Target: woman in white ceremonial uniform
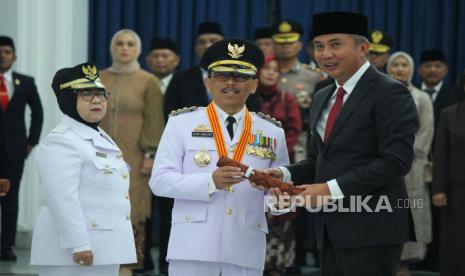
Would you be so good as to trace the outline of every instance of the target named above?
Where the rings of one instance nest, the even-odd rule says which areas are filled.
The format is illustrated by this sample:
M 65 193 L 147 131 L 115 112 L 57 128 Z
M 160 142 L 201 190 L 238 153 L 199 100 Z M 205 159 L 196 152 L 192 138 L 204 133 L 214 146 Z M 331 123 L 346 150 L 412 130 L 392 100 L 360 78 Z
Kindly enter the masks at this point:
M 130 205 L 128 193 L 129 185 L 129 168 L 124 160 L 123 155 L 115 143 L 98 125 L 105 114 L 108 94 L 100 81 L 96 66 L 87 62 L 71 68 L 60 69 L 55 75 L 52 85 L 60 108 L 65 115 L 62 121 L 42 142 L 37 151 L 35 162 L 37 166 L 41 185 L 45 194 L 46 204 L 41 210 L 34 229 L 31 253 L 31 265 L 38 265 L 39 276 L 118 276 L 120 264 L 136 263 L 136 257 L 132 226 L 130 219 Z

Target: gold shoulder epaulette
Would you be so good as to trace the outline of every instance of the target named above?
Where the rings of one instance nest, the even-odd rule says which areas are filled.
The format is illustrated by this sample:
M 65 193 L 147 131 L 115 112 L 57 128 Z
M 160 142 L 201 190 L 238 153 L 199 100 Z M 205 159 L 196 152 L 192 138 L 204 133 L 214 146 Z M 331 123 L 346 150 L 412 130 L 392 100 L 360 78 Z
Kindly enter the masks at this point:
M 260 112 L 256 113 L 259 117 L 265 120 L 270 122 L 275 125 L 281 128 L 282 128 L 282 123 L 274 118 L 273 119 L 270 115 L 266 115 Z
M 184 108 L 171 111 L 170 116 L 176 116 L 180 114 L 191 112 L 196 110 L 200 108 L 199 107 L 193 106 L 191 107 L 184 107 Z

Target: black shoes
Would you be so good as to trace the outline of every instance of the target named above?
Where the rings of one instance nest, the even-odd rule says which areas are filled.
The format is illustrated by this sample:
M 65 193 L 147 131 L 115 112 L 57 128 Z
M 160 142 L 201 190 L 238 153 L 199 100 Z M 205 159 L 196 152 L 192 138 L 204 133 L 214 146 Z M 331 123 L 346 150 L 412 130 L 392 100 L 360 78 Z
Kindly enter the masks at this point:
M 11 261 L 13 262 L 17 260 L 17 256 L 14 253 L 11 247 L 3 247 L 1 250 L 0 260 L 5 261 Z

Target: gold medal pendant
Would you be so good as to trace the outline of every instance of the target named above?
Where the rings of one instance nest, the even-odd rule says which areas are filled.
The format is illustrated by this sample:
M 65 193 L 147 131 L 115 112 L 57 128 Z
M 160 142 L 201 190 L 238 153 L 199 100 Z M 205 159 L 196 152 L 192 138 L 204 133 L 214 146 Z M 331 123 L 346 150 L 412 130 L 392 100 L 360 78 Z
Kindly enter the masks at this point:
M 195 163 L 200 167 L 204 167 L 208 165 L 210 163 L 211 159 L 210 155 L 209 155 L 208 151 L 202 149 L 197 153 L 195 154 L 194 159 Z

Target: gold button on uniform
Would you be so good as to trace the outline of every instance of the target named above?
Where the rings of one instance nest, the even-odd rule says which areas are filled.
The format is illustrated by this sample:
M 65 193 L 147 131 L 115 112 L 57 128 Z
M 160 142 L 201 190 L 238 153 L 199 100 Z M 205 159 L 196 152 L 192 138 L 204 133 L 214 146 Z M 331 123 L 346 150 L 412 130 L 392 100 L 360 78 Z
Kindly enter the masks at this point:
M 95 228 L 99 225 L 95 222 L 92 222 L 92 227 Z
M 231 208 L 229 208 L 226 210 L 226 214 L 228 215 L 232 215 L 233 212 Z
M 186 221 L 190 221 L 190 216 L 186 215 L 185 218 Z
M 230 186 L 230 187 L 227 188 L 227 191 L 230 193 L 234 193 L 234 188 Z

